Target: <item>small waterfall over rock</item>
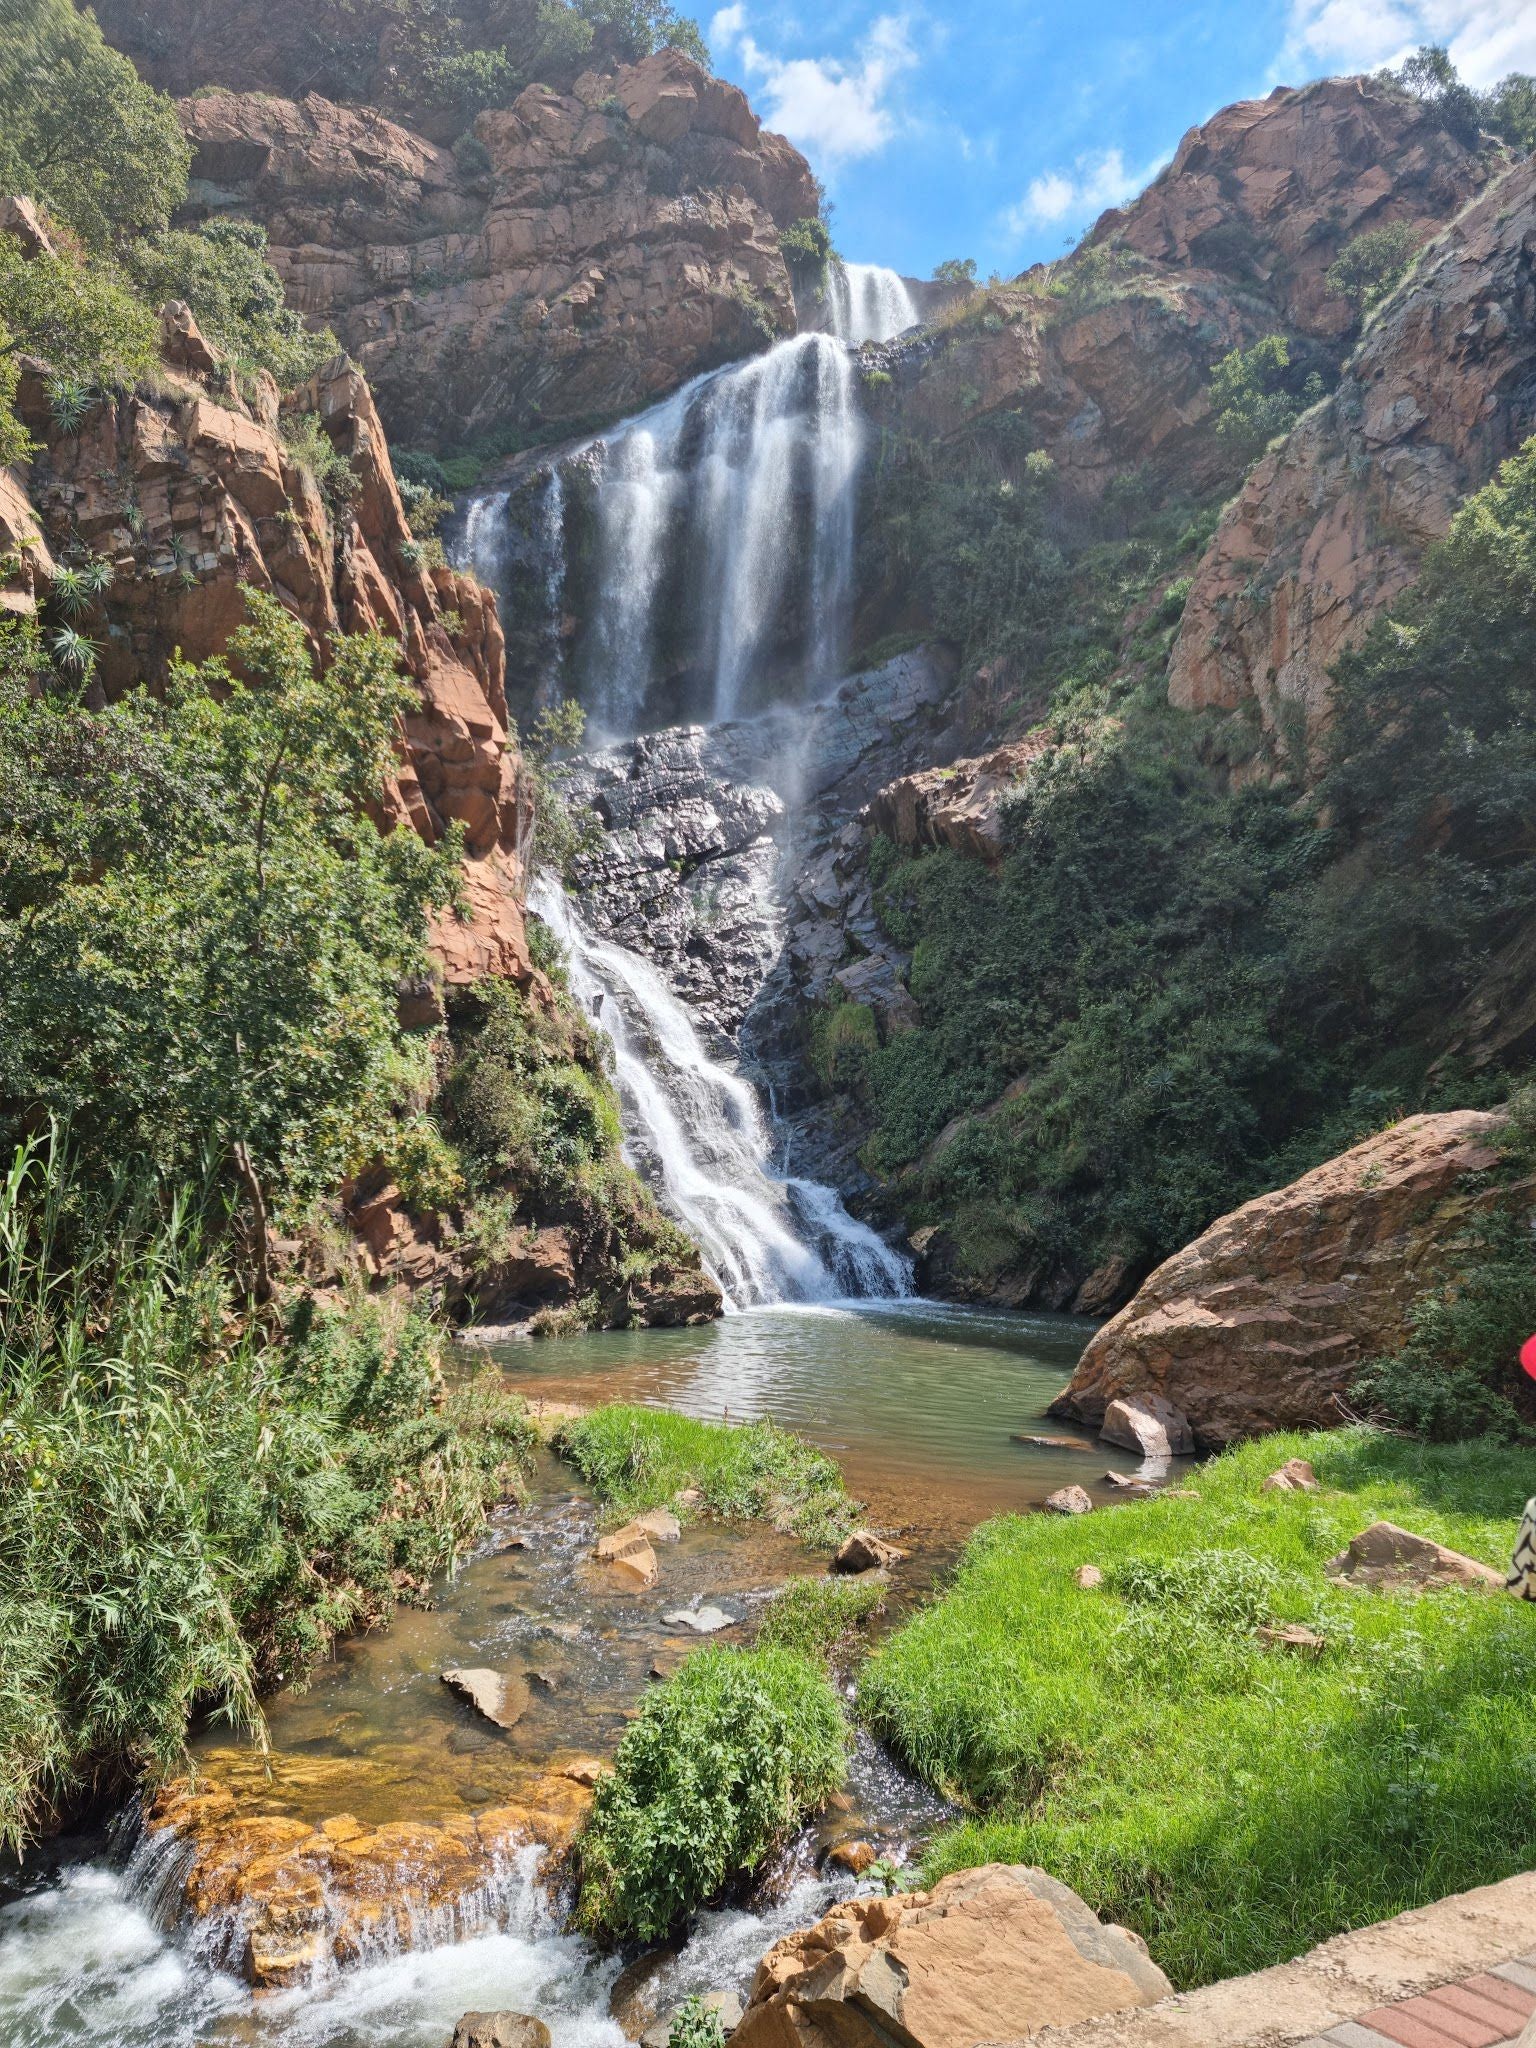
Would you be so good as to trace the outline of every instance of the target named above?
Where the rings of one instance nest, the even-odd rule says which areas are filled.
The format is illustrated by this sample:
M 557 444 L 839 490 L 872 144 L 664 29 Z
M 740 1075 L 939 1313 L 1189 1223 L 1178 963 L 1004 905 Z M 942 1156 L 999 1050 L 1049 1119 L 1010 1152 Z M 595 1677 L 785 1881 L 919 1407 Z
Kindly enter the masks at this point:
M 787 1301 L 824 1302 L 841 1298 L 904 1295 L 911 1283 L 907 1263 L 844 1209 L 832 1188 L 772 1174 L 770 1137 L 757 1093 L 745 1080 L 708 1056 L 687 1010 L 648 959 L 591 933 L 561 889 L 542 879 L 535 885 L 530 904 L 567 948 L 573 992 L 613 1039 L 630 1152 L 675 1215 L 693 1234 L 732 1308 Z
M 919 324 L 920 315 L 907 285 L 896 271 L 883 266 L 847 262 L 835 257 L 829 262 L 824 295 L 833 335 L 855 348 L 866 342 L 885 342 Z

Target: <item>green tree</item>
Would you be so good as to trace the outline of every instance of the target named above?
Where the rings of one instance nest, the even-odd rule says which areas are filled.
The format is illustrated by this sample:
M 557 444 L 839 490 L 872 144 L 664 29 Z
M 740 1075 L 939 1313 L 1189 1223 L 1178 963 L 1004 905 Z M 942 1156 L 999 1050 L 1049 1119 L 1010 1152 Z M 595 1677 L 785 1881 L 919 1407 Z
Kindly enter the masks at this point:
M 1359 315 L 1369 311 L 1392 291 L 1410 267 L 1419 245 L 1419 238 L 1409 223 L 1401 222 L 1365 232 L 1346 244 L 1326 275 L 1327 289 L 1350 300 Z
M 937 265 L 934 272 L 934 281 L 947 286 L 956 286 L 975 283 L 977 270 L 975 258 L 946 259 Z
M 30 438 L 14 410 L 20 379 L 20 365 L 14 341 L 4 322 L 0 319 L 0 469 L 28 458 L 32 446 Z
M 1536 150 L 1536 75 L 1511 72 L 1484 96 L 1483 119 L 1486 126 L 1514 149 L 1526 154 Z
M 338 639 L 323 671 L 313 663 L 302 627 L 272 600 L 248 590 L 249 623 L 232 635 L 228 657 L 176 668 L 163 703 L 140 692 L 100 714 L 36 688 L 25 650 L 12 642 L 0 707 L 0 787 L 22 806 L 13 834 L 25 857 L 7 868 L 0 903 L 0 1114 L 16 1130 L 46 1113 L 67 1119 L 101 1171 L 128 1153 L 181 1172 L 208 1150 L 233 1163 L 254 1204 L 298 1205 L 354 1170 L 383 1144 L 406 1050 L 395 1017 L 400 976 L 422 970 L 426 912 L 450 901 L 457 869 L 457 835 L 431 853 L 407 830 L 380 833 L 365 814 L 393 768 L 399 717 L 411 699 L 391 645 L 371 634 Z
M 1275 437 L 1288 431 L 1304 408 L 1323 396 L 1322 380 L 1313 372 L 1297 392 L 1294 388 L 1289 342 L 1283 335 L 1271 334 L 1245 350 L 1233 350 L 1216 363 L 1209 378 L 1217 433 L 1247 457 L 1258 453 Z
M 158 363 L 158 322 L 145 304 L 122 286 L 107 263 L 81 261 L 67 253 L 28 258 L 12 238 L 0 235 L 0 322 L 8 332 L 0 353 L 23 351 L 43 358 L 58 377 L 94 387 L 129 388 Z
M 1478 144 L 1483 108 L 1480 97 L 1462 81 L 1446 47 L 1439 45 L 1423 45 L 1394 74 L 1399 85 L 1430 108 L 1445 129 L 1466 146 L 1473 149 Z
M 283 389 L 292 389 L 337 351 L 337 342 L 329 330 L 309 331 L 298 314 L 285 305 L 281 281 L 267 259 L 268 235 L 257 223 L 236 219 L 213 220 L 192 231 L 172 230 L 130 249 L 126 264 L 141 293 L 152 307 L 174 298 L 185 300 L 207 337 L 229 356 L 238 370 L 268 370 Z
M 130 60 L 107 45 L 93 17 L 64 0 L 5 0 L 0 12 L 0 187 L 37 197 L 94 252 L 108 252 L 134 235 L 162 228 L 185 195 L 191 154 L 170 99 L 143 83 Z

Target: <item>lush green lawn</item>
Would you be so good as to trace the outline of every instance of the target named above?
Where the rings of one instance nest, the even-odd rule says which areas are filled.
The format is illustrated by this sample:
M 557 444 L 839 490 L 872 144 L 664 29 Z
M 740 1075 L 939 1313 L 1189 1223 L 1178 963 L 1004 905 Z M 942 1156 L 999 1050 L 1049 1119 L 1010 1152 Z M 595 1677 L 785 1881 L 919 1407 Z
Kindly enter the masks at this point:
M 1197 1473 L 1198 1500 L 1166 1498 L 1077 1518 L 1000 1518 L 976 1532 L 950 1590 L 874 1654 L 859 1685 L 860 1716 L 930 1781 L 959 1797 L 976 1815 L 933 1844 L 928 1875 L 996 1859 L 1037 1862 L 1081 1891 L 1096 1908 L 1139 1930 L 1175 1983 L 1186 1986 L 1280 1961 L 1330 1934 L 1528 1866 L 1536 1857 L 1536 1608 L 1502 1595 L 1379 1596 L 1334 1587 L 1322 1565 L 1373 1518 L 1386 1517 L 1494 1564 L 1507 1564 L 1523 1502 L 1536 1488 L 1536 1456 L 1478 1444 L 1431 1448 L 1362 1430 L 1272 1439 L 1226 1454 Z M 1320 1662 L 1261 1645 L 1252 1626 L 1266 1617 L 1310 1624 L 1328 1639 Z M 1262 1477 L 1290 1455 L 1310 1457 L 1324 1486 L 1319 1495 L 1261 1493 Z M 1079 1590 L 1075 1568 L 1091 1561 L 1109 1575 L 1100 1590 Z
M 553 1443 L 621 1517 L 672 1504 L 688 1487 L 699 1490 L 702 1510 L 727 1520 L 761 1519 L 815 1547 L 835 1544 L 853 1528 L 859 1506 L 847 1494 L 836 1462 L 799 1437 L 768 1422 L 731 1426 L 704 1422 L 664 1410 L 615 1403 L 561 1425 Z

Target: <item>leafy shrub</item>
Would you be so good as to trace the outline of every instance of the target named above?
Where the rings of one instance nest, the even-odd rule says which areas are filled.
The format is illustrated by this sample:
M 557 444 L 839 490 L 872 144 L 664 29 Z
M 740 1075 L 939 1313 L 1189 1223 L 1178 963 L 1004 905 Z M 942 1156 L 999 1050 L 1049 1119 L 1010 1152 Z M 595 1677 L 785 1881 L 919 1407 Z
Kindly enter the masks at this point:
M 812 1025 L 812 1064 L 829 1087 L 855 1080 L 862 1074 L 865 1057 L 878 1051 L 880 1042 L 876 1018 L 869 1006 L 855 1001 L 844 1001 L 818 1013 Z
M 847 1495 L 836 1462 L 801 1438 L 767 1421 L 734 1426 L 709 1423 L 662 1410 L 611 1404 L 560 1426 L 555 1446 L 621 1517 L 670 1503 L 689 1486 L 699 1489 L 704 1510 L 725 1520 L 762 1519 L 814 1546 L 829 1546 L 850 1532 L 858 1507 Z
M 667 2048 L 724 2048 L 727 2038 L 723 2021 L 718 2011 L 705 2005 L 701 1996 L 695 1995 L 686 1999 L 672 2022 L 668 2037 Z
M 328 329 L 312 332 L 284 302 L 281 281 L 267 259 L 268 238 L 265 229 L 252 221 L 216 218 L 194 230 L 175 230 L 133 246 L 127 257 L 129 271 L 140 292 L 155 307 L 172 298 L 185 301 L 208 339 L 227 355 L 238 372 L 268 371 L 283 391 L 301 384 L 337 352 L 338 342 Z
M 1216 363 L 1210 378 L 1216 432 L 1245 455 L 1256 454 L 1277 436 L 1287 432 L 1302 412 L 1324 396 L 1322 381 L 1316 372 L 1309 373 L 1299 390 L 1292 388 L 1290 345 L 1283 335 L 1266 336 L 1247 350 L 1233 350 Z
M 799 218 L 780 234 L 780 249 L 791 271 L 806 278 L 819 280 L 824 276 L 832 252 L 830 232 L 825 222 L 817 216 Z
M 69 255 L 26 257 L 12 238 L 0 235 L 0 319 L 16 346 L 43 359 L 59 377 L 69 378 L 85 388 L 129 389 L 156 369 L 159 361 L 159 332 L 157 318 L 118 281 L 108 265 L 83 262 Z
M 752 1873 L 808 1812 L 838 1788 L 846 1770 L 847 1732 L 838 1700 L 824 1677 L 804 1660 L 786 1651 L 705 1649 L 693 1653 L 669 1680 L 648 1693 L 616 1753 L 613 1770 L 599 1782 L 592 1813 L 579 1843 L 580 1889 L 576 1920 L 588 1933 L 605 1940 L 659 1941 L 678 1929 L 697 1908 Z
M 282 437 L 293 460 L 310 476 L 333 513 L 342 514 L 348 511 L 360 488 L 360 480 L 350 461 L 331 441 L 318 414 L 308 411 L 285 417 L 281 427 Z

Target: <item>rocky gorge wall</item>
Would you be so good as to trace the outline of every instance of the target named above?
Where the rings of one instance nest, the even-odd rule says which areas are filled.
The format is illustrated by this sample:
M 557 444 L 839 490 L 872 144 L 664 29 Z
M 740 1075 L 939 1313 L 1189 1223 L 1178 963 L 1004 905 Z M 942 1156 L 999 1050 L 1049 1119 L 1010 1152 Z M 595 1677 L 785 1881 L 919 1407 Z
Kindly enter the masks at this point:
M 748 352 L 796 326 L 793 286 L 778 241 L 783 228 L 820 210 L 809 166 L 784 139 L 763 130 L 743 94 L 672 50 L 610 73 L 584 72 L 566 93 L 530 84 L 509 107 L 480 113 L 473 128 L 484 168 L 367 107 L 338 105 L 312 92 L 297 99 L 207 89 L 179 103 L 194 155 L 190 218 L 234 211 L 262 222 L 290 302 L 315 324 L 330 324 L 367 374 L 384 419 L 398 440 L 415 446 L 471 443 L 497 429 L 557 433 L 560 427 L 636 409 L 701 371 Z

